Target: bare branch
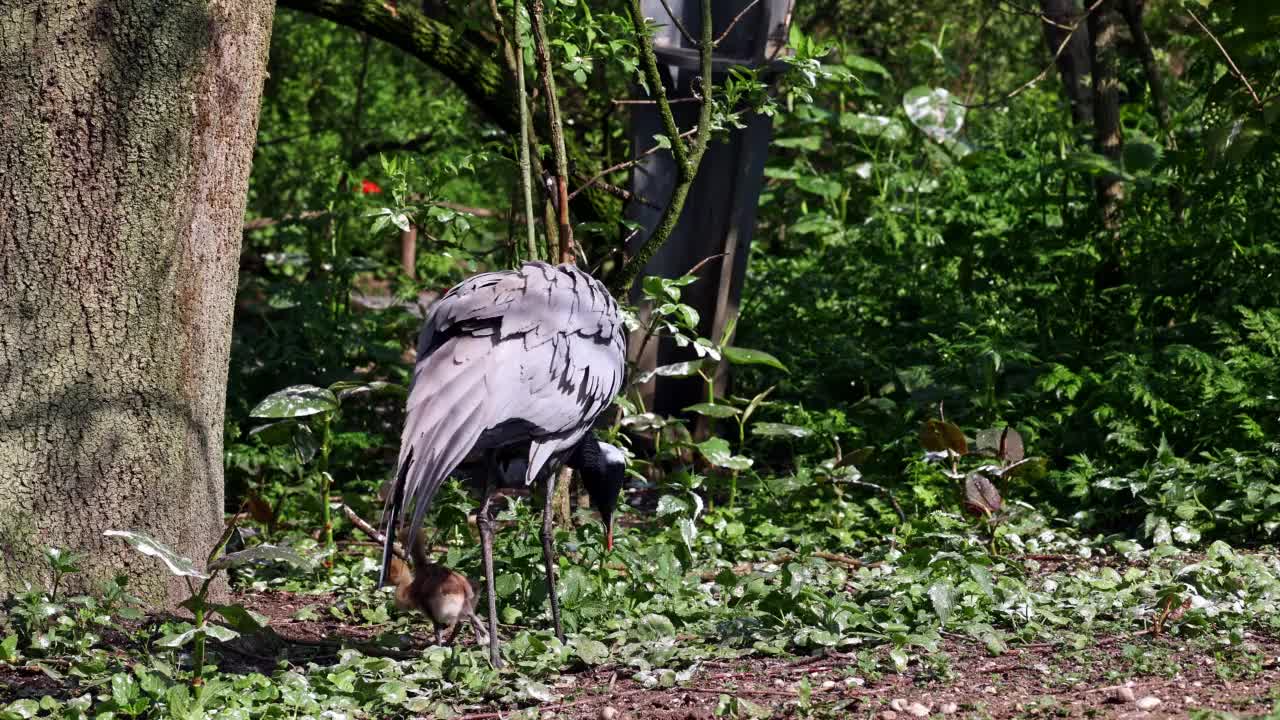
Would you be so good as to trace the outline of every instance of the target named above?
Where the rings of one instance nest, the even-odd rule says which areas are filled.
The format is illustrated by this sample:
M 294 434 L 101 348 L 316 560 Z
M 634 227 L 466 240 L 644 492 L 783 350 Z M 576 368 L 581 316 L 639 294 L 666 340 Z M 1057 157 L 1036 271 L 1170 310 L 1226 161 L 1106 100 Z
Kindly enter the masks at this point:
M 1081 26 L 1085 24 L 1087 18 L 1106 0 L 1096 0 L 1072 26 L 1063 38 L 1049 63 L 1037 75 L 1002 97 L 995 100 L 974 104 L 956 103 L 964 107 L 972 109 L 994 107 L 1005 103 L 1028 89 L 1043 80 L 1054 67 L 1070 43 L 1071 39 Z
M 718 46 L 730 33 L 744 16 L 758 4 L 760 0 L 752 0 L 744 9 L 737 14 L 718 38 L 714 41 L 713 46 Z
M 1188 8 L 1187 13 L 1195 22 L 1209 37 L 1218 48 L 1226 60 L 1233 73 L 1243 84 L 1254 101 L 1260 108 L 1263 107 L 1263 103 L 1253 88 L 1249 80 L 1238 67 L 1226 49 L 1219 40 L 1199 18 L 1192 12 Z
M 569 194 L 569 199 L 571 200 L 580 193 L 594 185 L 595 183 L 611 173 L 626 169 L 638 163 L 644 158 L 663 148 L 659 145 L 655 145 L 642 153 L 633 159 L 616 164 L 599 172 L 576 190 Z M 696 134 L 697 128 L 696 127 L 681 134 L 680 138 L 685 138 Z
M 698 41 L 693 38 L 691 34 L 672 10 L 667 0 L 660 0 L 661 3 L 668 16 L 672 21 L 675 26 L 691 47 L 697 47 Z

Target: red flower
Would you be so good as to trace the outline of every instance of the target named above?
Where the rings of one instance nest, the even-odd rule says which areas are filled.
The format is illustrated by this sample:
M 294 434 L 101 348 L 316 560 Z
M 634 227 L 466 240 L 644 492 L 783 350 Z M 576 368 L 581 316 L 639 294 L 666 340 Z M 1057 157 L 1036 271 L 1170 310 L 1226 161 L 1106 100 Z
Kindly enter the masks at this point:
M 381 193 L 383 189 L 371 180 L 365 179 L 362 180 L 361 189 L 364 194 L 372 194 Z

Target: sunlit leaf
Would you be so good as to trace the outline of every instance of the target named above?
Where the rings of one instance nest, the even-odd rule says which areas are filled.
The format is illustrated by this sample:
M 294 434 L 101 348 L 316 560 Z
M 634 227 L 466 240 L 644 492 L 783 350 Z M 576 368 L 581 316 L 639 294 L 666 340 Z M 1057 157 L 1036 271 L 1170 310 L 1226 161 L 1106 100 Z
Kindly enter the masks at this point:
M 782 437 L 801 438 L 806 437 L 811 433 L 808 429 L 798 426 L 783 423 L 763 422 L 757 422 L 752 427 L 752 435 L 768 437 Z
M 304 417 L 335 410 L 339 407 L 337 397 L 330 390 L 310 385 L 295 385 L 273 393 L 259 403 L 250 413 L 251 417 L 272 418 L 291 418 Z
M 265 544 L 251 547 L 241 551 L 227 554 L 220 557 L 210 564 L 209 569 L 212 571 L 258 563 L 273 561 L 282 561 L 295 566 L 304 567 L 308 565 L 307 561 L 291 549 L 285 547 Z
M 140 553 L 160 559 L 172 575 L 205 579 L 210 577 L 197 569 L 193 561 L 183 556 L 165 544 L 143 533 L 131 531 L 108 530 L 103 535 L 120 538 L 125 541 Z
M 766 365 L 787 372 L 789 372 L 780 360 L 771 354 L 763 351 L 726 345 L 723 349 L 724 356 L 730 363 L 738 365 Z
M 965 116 L 965 108 L 954 101 L 950 92 L 944 88 L 931 88 L 918 86 L 905 93 L 902 103 L 909 120 L 932 140 L 939 143 L 944 143 L 955 139 L 962 129 Z
M 723 404 L 699 403 L 685 408 L 686 411 L 709 417 L 722 418 L 730 417 L 741 413 L 738 409 L 730 405 Z

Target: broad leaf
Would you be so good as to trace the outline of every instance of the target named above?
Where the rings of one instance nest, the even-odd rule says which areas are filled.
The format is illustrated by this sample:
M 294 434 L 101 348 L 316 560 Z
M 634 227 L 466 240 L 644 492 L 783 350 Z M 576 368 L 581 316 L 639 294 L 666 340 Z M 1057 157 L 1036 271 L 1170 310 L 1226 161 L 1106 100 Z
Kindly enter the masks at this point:
M 211 610 L 222 616 L 232 628 L 242 633 L 251 633 L 259 631 L 269 625 L 269 617 L 248 609 L 238 604 L 223 605 L 218 603 L 210 606 Z
M 339 407 L 338 399 L 330 390 L 310 385 L 295 385 L 273 393 L 259 403 L 250 413 L 251 417 L 270 418 L 292 418 L 305 417 L 335 410 Z
M 929 419 L 921 428 L 919 435 L 920 445 L 930 452 L 937 452 L 950 451 L 960 455 L 966 454 L 968 450 L 967 441 L 962 431 L 953 423 L 936 419 Z
M 173 575 L 181 577 L 193 577 L 203 579 L 210 577 L 197 569 L 193 561 L 180 554 L 165 544 L 142 533 L 130 531 L 109 530 L 104 533 L 105 536 L 122 538 L 140 553 L 160 559 Z
M 994 485 L 984 475 L 975 472 L 968 475 L 965 481 L 965 506 L 976 514 L 988 516 L 1000 510 L 1002 506 L 1002 499 Z
M 943 88 L 930 88 L 919 86 L 912 89 L 905 94 L 902 103 L 907 115 L 911 122 L 935 142 L 943 144 L 956 138 L 963 126 L 965 114 L 965 108 L 954 101 L 949 91 Z
M 945 625 L 954 610 L 954 596 L 953 589 L 950 583 L 945 581 L 940 581 L 935 583 L 929 588 L 928 593 L 931 603 L 940 623 Z
M 209 565 L 209 569 L 213 571 L 255 563 L 273 561 L 283 561 L 295 566 L 304 567 L 308 565 L 307 561 L 291 549 L 286 547 L 262 544 L 241 551 L 223 555 Z
M 811 433 L 808 429 L 798 426 L 783 423 L 759 422 L 752 425 L 752 434 L 765 437 L 782 437 L 801 438 L 806 437 Z
M 294 419 L 285 419 L 252 428 L 249 432 L 249 437 L 256 437 L 263 443 L 270 446 L 277 446 L 290 442 L 293 436 L 293 432 L 298 423 Z
M 738 365 L 766 365 L 786 372 L 790 372 L 781 361 L 771 354 L 763 351 L 726 345 L 723 349 L 724 356 L 730 363 Z
M 341 401 L 361 395 L 407 397 L 407 388 L 400 384 L 383 381 L 373 381 L 366 383 L 355 381 L 346 380 L 337 382 L 329 386 L 329 390 Z
M 709 417 L 722 418 L 730 417 L 741 413 L 738 409 L 730 405 L 723 404 L 699 403 L 685 408 L 686 411 Z
M 656 377 L 673 377 L 680 378 L 694 376 L 701 367 L 704 361 L 700 359 L 691 361 L 682 362 L 659 366 L 642 374 L 633 381 L 638 385 L 644 384 Z
M 1003 462 L 1008 464 L 1017 463 L 1024 458 L 1024 447 L 1022 437 L 1017 431 L 1010 427 L 1006 427 L 1001 434 L 998 451 L 998 455 Z

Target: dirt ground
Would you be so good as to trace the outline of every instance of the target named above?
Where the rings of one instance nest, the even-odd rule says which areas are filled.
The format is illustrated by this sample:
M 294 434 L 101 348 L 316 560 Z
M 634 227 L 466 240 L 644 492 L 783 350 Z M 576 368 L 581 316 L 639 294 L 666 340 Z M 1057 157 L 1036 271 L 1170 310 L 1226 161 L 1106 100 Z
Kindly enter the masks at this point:
M 852 655 L 838 653 L 787 660 L 755 658 L 702 664 L 689 682 L 676 687 L 645 688 L 632 679 L 630 670 L 606 666 L 561 676 L 554 688 L 562 699 L 541 707 L 540 718 L 640 720 L 700 720 L 714 717 L 722 696 L 741 699 L 737 717 L 895 718 L 934 717 L 1024 718 L 1029 717 L 1153 718 L 1187 717 L 1191 709 L 1213 709 L 1244 717 L 1268 714 L 1280 697 L 1280 638 L 1248 635 L 1241 647 L 1216 648 L 1207 642 L 1140 634 L 1100 638 L 1087 649 L 1075 650 L 1049 644 L 1016 647 L 999 656 L 991 656 L 984 646 L 959 636 L 946 636 L 939 652 L 911 663 L 905 673 L 867 674 Z M 224 670 L 272 672 L 281 656 L 298 663 L 324 660 L 336 653 L 336 639 L 366 652 L 409 657 L 416 649 L 389 650 L 373 644 L 375 629 L 341 624 L 323 611 L 333 597 L 270 592 L 242 595 L 239 601 L 270 618 L 277 638 L 267 642 L 251 641 L 222 645 Z M 68 689 L 36 669 L 0 667 L 0 704 L 21 697 L 64 694 Z M 458 720 L 501 720 L 510 712 L 478 709 Z M 807 716 L 798 705 L 804 677 L 812 690 Z M 309 606 L 316 609 L 315 620 L 296 620 L 297 611 Z M 416 640 L 419 647 L 429 639 L 425 629 Z
M 564 700 L 542 707 L 542 718 L 642 720 L 700 720 L 713 717 L 722 695 L 741 698 L 780 717 L 800 717 L 799 690 L 803 678 L 809 678 L 812 716 L 846 718 L 980 717 L 999 718 L 1053 717 L 1128 718 L 1185 718 L 1191 709 L 1213 709 L 1244 717 L 1268 713 L 1280 697 L 1280 638 L 1247 635 L 1242 647 L 1218 649 L 1182 638 L 1139 635 L 1101 638 L 1088 648 L 1076 651 L 1049 644 L 1016 647 L 994 658 L 983 645 L 948 635 L 937 654 L 911 664 L 906 672 L 869 677 L 860 671 L 852 655 L 838 653 L 792 660 L 750 659 L 728 663 L 704 663 L 689 683 L 667 688 L 646 688 L 631 679 L 631 672 L 607 667 L 562 676 L 555 688 Z M 356 643 L 372 640 L 372 631 L 325 620 L 299 621 L 292 618 L 298 609 L 308 605 L 324 607 L 325 597 L 265 593 L 242 597 L 245 604 L 273 618 L 273 626 L 288 645 L 316 643 L 342 636 Z M 464 715 L 465 720 L 498 720 L 509 713 L 492 711 Z M 748 710 L 739 709 L 740 717 L 750 717 Z

